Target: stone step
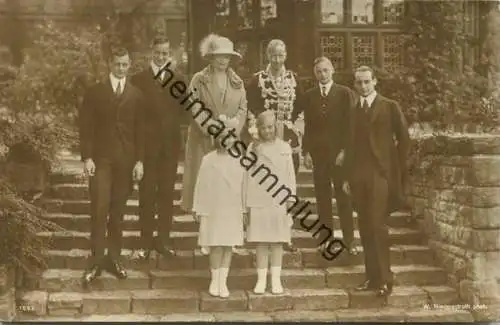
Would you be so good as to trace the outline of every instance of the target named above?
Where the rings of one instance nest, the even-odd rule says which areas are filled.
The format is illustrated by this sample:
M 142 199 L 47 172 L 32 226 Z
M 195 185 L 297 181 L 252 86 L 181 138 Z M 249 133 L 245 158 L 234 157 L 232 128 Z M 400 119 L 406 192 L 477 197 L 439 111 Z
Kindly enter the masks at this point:
M 273 312 L 257 312 L 253 311 L 239 312 L 225 312 L 209 313 L 205 312 L 181 313 L 177 312 L 169 314 L 150 315 L 140 314 L 115 314 L 86 316 L 80 314 L 76 316 L 46 316 L 36 317 L 28 315 L 19 315 L 16 321 L 31 322 L 270 322 L 370 322 L 434 322 L 439 323 L 472 322 L 473 318 L 470 312 L 463 310 L 456 310 L 452 308 L 437 310 L 417 308 L 405 308 L 385 307 L 359 310 L 353 309 L 340 309 L 336 311 L 311 311 L 289 310 Z
M 52 213 L 45 216 L 47 219 L 57 224 L 67 230 L 82 231 L 86 232 L 90 230 L 90 215 L 86 214 L 76 214 Z M 199 224 L 195 221 L 191 215 L 183 214 L 181 215 L 173 216 L 172 230 L 179 232 L 196 232 L 199 228 Z M 411 217 L 408 213 L 402 213 L 398 212 L 392 214 L 388 220 L 388 224 L 390 227 L 401 228 L 412 226 Z M 140 220 L 138 215 L 124 215 L 123 230 L 140 230 Z M 314 214 L 310 214 L 302 223 L 306 225 L 312 225 L 318 219 L 318 215 Z M 338 216 L 334 216 L 333 219 L 334 223 L 333 224 L 334 229 L 340 229 L 340 220 Z M 296 217 L 294 224 L 294 228 L 298 229 L 302 228 L 300 219 Z M 353 217 L 355 229 L 358 229 L 358 218 L 356 212 L 354 212 Z M 157 223 L 157 217 L 153 222 Z
M 88 181 L 88 178 L 84 176 L 83 171 L 83 163 L 79 161 L 70 161 L 64 160 L 61 169 L 55 170 L 51 173 L 50 179 L 52 184 L 78 183 L 82 184 Z M 312 174 L 312 170 L 309 170 L 301 166 L 297 174 L 297 183 L 301 184 L 306 183 L 312 184 L 313 175 Z M 182 179 L 184 170 L 183 163 L 179 163 L 177 170 L 176 178 L 176 182 L 182 182 Z
M 128 314 L 153 316 L 169 321 L 180 320 L 179 314 L 185 314 L 183 320 L 219 320 L 223 321 L 236 320 L 256 321 L 263 320 L 262 316 L 271 316 L 271 320 L 315 319 L 315 311 L 317 319 L 328 320 L 346 320 L 367 319 L 367 312 L 373 310 L 371 316 L 377 319 L 384 316 L 391 320 L 422 319 L 410 317 L 413 309 L 419 315 L 428 315 L 422 312 L 429 303 L 443 306 L 456 302 L 456 296 L 452 288 L 444 286 L 419 287 L 415 286 L 396 286 L 391 296 L 387 298 L 377 298 L 372 292 L 362 293 L 349 290 L 328 288 L 316 289 L 288 289 L 281 295 L 264 294 L 257 295 L 247 290 L 233 290 L 227 299 L 212 297 L 203 291 L 184 289 L 153 289 L 111 290 L 80 293 L 74 292 L 56 292 L 38 291 L 22 293 L 19 300 L 25 307 L 32 306 L 40 316 L 58 317 L 87 317 L 86 321 L 101 319 L 114 315 L 130 315 Z M 239 318 L 244 315 L 251 316 L 245 319 Z M 471 320 L 462 315 L 461 320 Z M 435 313 L 439 314 L 439 310 L 430 310 Z M 214 318 L 209 318 L 208 314 L 213 314 Z M 261 318 L 254 317 L 260 313 Z M 234 314 L 240 312 L 240 317 Z
M 89 191 L 87 183 L 63 183 L 53 185 L 50 189 L 47 196 L 51 198 L 57 199 L 68 200 L 85 200 L 89 199 Z M 299 198 L 306 197 L 314 197 L 314 187 L 312 183 L 307 183 L 305 184 L 298 184 L 297 189 L 297 195 Z M 177 182 L 175 185 L 174 200 L 180 200 L 181 198 L 182 182 Z M 139 192 L 137 188 L 134 188 L 130 198 L 133 199 L 139 199 Z
M 200 249 L 192 250 L 177 251 L 176 256 L 166 259 L 153 253 L 149 261 L 140 261 L 131 249 L 122 251 L 122 262 L 127 269 L 144 270 L 155 268 L 166 270 L 199 269 L 208 269 L 209 265 L 209 260 L 208 256 L 201 254 Z M 351 256 L 346 253 L 341 254 L 335 261 L 331 262 L 327 261 L 316 248 L 303 248 L 296 252 L 285 252 L 283 259 L 283 268 L 297 269 L 298 268 L 320 268 L 329 265 L 364 265 L 363 253 L 356 256 Z M 412 264 L 433 265 L 435 264 L 434 256 L 431 250 L 425 246 L 400 245 L 391 247 L 391 261 L 392 265 L 408 265 Z M 45 252 L 49 268 L 85 269 L 88 265 L 88 257 L 90 254 L 90 250 L 74 249 L 72 250 L 52 250 Z M 255 249 L 239 249 L 233 255 L 231 267 L 237 269 L 255 267 Z M 357 247 L 362 253 L 362 246 Z
M 90 232 L 66 231 L 61 232 L 40 232 L 39 236 L 45 239 L 50 240 L 51 248 L 60 250 L 83 249 L 88 249 L 90 246 Z M 420 232 L 416 230 L 407 228 L 389 228 L 389 232 L 391 245 L 418 245 L 422 243 L 424 239 Z M 197 248 L 198 236 L 198 232 L 171 232 L 170 236 L 174 248 L 179 250 L 192 249 Z M 302 248 L 316 248 L 319 242 L 318 239 L 312 237 L 312 234 L 308 232 L 294 229 L 292 232 L 293 241 L 296 246 Z M 123 231 L 123 249 L 136 249 L 141 248 L 141 240 L 139 231 Z M 359 231 L 355 230 L 354 234 L 355 238 L 354 240 L 355 244 L 360 245 L 360 240 Z M 339 230 L 334 230 L 334 237 L 342 240 L 342 232 Z
M 49 213 L 87 214 L 90 214 L 90 200 L 86 199 L 82 200 L 67 200 L 48 198 L 43 198 L 40 202 L 41 207 Z M 308 212 L 313 213 L 317 213 L 316 199 L 313 197 L 302 197 L 300 202 L 296 207 L 300 209 L 307 201 L 309 204 L 300 215 L 303 215 Z M 135 199 L 128 199 L 125 209 L 125 214 L 134 215 L 139 214 L 139 200 Z M 173 214 L 178 215 L 185 214 L 180 205 L 182 201 L 178 200 L 174 200 Z M 337 214 L 336 200 L 332 198 L 332 209 L 334 214 Z
M 91 291 L 166 289 L 191 290 L 206 290 L 209 282 L 210 273 L 208 269 L 203 270 L 154 270 L 148 271 L 128 270 L 128 279 L 120 280 L 105 272 L 91 284 Z M 363 282 L 365 278 L 363 265 L 341 267 L 337 266 L 324 269 L 313 268 L 293 269 L 282 269 L 282 276 L 283 285 L 288 289 L 322 289 L 326 288 L 343 289 L 353 288 Z M 427 265 L 415 265 L 395 265 L 391 268 L 394 275 L 394 282 L 396 286 L 428 286 L 441 285 L 447 283 L 447 275 L 441 268 Z M 36 280 L 35 289 L 52 292 L 83 292 L 81 281 L 82 271 L 67 269 L 48 269 Z M 228 278 L 228 285 L 231 290 L 252 290 L 256 280 L 256 272 L 254 268 L 240 269 L 232 268 Z

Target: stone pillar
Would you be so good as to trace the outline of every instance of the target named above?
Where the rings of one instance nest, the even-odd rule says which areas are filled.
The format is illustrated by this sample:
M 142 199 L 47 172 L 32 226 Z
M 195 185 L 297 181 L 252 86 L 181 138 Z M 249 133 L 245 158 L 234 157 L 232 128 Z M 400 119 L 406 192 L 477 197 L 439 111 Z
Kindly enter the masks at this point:
M 500 7 L 498 1 L 492 1 L 488 3 L 489 11 L 486 18 L 486 35 L 483 47 L 483 54 L 488 58 L 488 69 L 489 89 L 494 98 L 500 99 L 500 91 L 499 93 L 500 85 Z
M 0 321 L 12 321 L 16 315 L 15 287 L 15 278 L 13 270 L 7 267 L 2 265 L 0 268 Z
M 500 282 L 500 135 L 477 135 L 435 136 L 419 139 L 417 164 L 412 177 L 412 189 L 413 213 L 429 238 L 429 245 L 436 254 L 437 259 L 448 272 L 450 283 L 459 291 L 461 299 L 472 306 L 483 304 L 497 304 L 500 300 L 499 286 Z

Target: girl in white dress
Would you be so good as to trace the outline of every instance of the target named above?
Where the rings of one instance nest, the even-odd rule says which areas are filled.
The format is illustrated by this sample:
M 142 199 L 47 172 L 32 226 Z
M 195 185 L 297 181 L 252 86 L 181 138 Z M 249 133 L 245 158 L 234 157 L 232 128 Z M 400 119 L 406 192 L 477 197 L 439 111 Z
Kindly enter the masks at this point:
M 249 223 L 247 229 L 247 242 L 256 243 L 257 257 L 256 266 L 258 279 L 253 292 L 260 294 L 265 292 L 267 284 L 267 274 L 270 256 L 271 272 L 271 290 L 273 294 L 280 294 L 284 291 L 281 281 L 281 272 L 283 252 L 283 244 L 290 243 L 293 218 L 287 213 L 287 209 L 294 201 L 286 202 L 287 195 L 296 193 L 296 180 L 292 157 L 292 149 L 288 143 L 278 138 L 276 132 L 276 120 L 274 111 L 265 111 L 258 116 L 257 123 L 259 140 L 252 143 L 248 149 L 248 155 L 252 152 L 258 157 L 257 162 L 246 172 L 245 183 L 245 204 L 249 217 Z M 266 181 L 262 182 L 267 173 L 267 169 L 277 176 L 278 181 L 271 189 L 272 181 L 270 176 Z M 264 173 L 258 171 L 264 169 Z
M 195 186 L 193 205 L 194 214 L 200 223 L 198 245 L 209 248 L 209 255 L 211 278 L 209 289 L 209 295 L 225 298 L 229 296 L 229 291 L 227 285 L 227 279 L 231 262 L 233 246 L 243 245 L 243 195 L 242 188 L 243 184 L 244 170 L 238 160 L 229 155 L 226 149 L 219 142 L 215 141 L 216 149 L 210 152 L 203 157 Z M 231 147 L 230 141 L 225 141 L 226 148 Z

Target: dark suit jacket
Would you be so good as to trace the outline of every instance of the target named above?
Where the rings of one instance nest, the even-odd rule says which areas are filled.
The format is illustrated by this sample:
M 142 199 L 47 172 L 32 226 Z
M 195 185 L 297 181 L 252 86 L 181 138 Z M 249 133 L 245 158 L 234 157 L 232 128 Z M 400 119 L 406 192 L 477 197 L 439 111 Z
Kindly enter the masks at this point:
M 132 161 L 142 161 L 144 156 L 144 148 L 143 97 L 141 92 L 127 80 L 123 92 L 118 99 L 114 93 L 109 78 L 89 88 L 86 93 L 79 113 L 81 158 L 84 160 L 91 157 L 94 161 L 103 159 Z
M 181 144 L 181 126 L 186 114 L 185 110 L 176 98 L 171 95 L 170 90 L 170 86 L 177 80 L 187 83 L 184 77 L 180 72 L 174 70 L 174 79 L 164 87 L 154 77 L 153 70 L 149 67 L 133 76 L 131 80 L 133 84 L 141 90 L 144 95 L 144 107 L 143 107 L 145 123 L 145 155 L 149 157 L 158 155 L 163 149 L 169 154 L 179 151 Z
M 349 128 L 350 110 L 353 104 L 353 100 L 352 91 L 347 87 L 333 83 L 326 99 L 327 111 L 326 115 L 322 111 L 322 98 L 319 86 L 314 87 L 306 92 L 305 98 L 304 113 L 305 131 L 303 139 L 303 154 L 309 153 L 315 157 L 329 153 L 330 157 L 325 157 L 325 159 L 335 159 L 339 152 L 346 147 L 349 136 Z
M 398 103 L 379 94 L 378 93 L 371 107 L 370 126 L 370 145 L 380 171 L 388 181 L 390 197 L 389 196 L 390 213 L 402 208 L 405 203 L 405 189 L 408 181 L 407 158 L 409 146 L 409 135 L 407 123 Z M 353 161 L 353 151 L 357 149 L 352 146 L 355 140 L 355 134 L 360 127 L 356 125 L 359 102 L 359 96 L 356 96 L 351 109 L 350 127 L 351 131 L 347 148 L 346 163 L 347 172 L 351 180 L 358 171 L 354 170 L 353 166 L 363 166 Z

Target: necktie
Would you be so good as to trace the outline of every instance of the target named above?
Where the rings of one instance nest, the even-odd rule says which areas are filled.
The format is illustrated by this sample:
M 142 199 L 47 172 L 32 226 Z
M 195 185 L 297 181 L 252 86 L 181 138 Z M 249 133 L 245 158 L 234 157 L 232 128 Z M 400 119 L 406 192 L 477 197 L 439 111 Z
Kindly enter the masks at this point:
M 326 87 L 327 86 L 322 86 L 321 89 L 322 96 L 325 97 L 327 96 Z
M 365 112 L 368 112 L 369 108 L 370 108 L 368 104 L 368 100 L 365 98 L 363 99 L 363 103 L 362 107 Z
M 116 96 L 120 96 L 122 93 L 121 82 L 119 81 L 116 88 L 116 93 L 115 91 Z

